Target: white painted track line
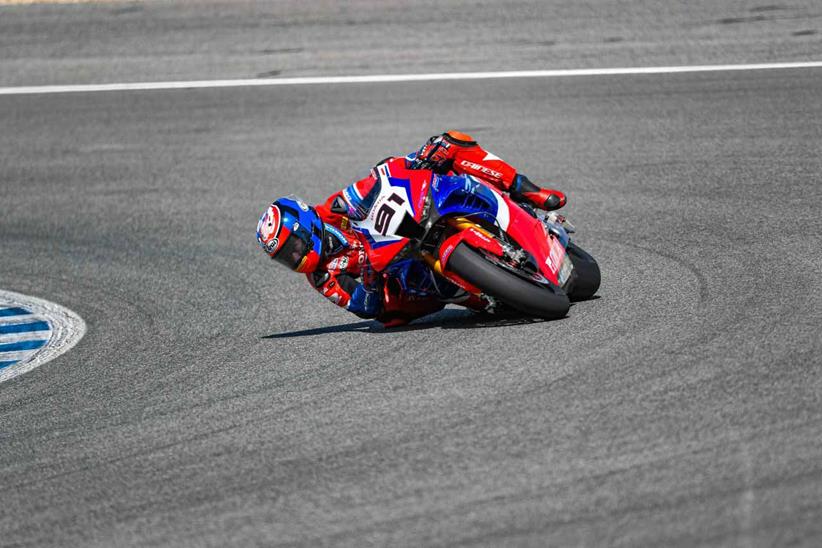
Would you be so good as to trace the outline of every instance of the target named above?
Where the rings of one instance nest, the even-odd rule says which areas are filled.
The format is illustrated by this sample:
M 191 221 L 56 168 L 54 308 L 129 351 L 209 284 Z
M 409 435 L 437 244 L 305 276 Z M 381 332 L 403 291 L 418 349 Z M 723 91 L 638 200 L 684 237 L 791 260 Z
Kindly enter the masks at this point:
M 467 80 L 521 78 L 542 78 L 584 76 L 639 75 L 762 70 L 822 68 L 822 61 L 798 62 L 746 64 L 611 68 L 542 70 L 487 72 L 365 75 L 357 76 L 334 76 L 216 80 L 148 82 L 93 84 L 0 87 L 0 95 L 52 94 L 115 91 L 136 91 L 269 86 L 284 86 L 330 84 L 383 83 L 449 80 Z
M 6 316 L 4 317 L 0 316 L 0 327 L 6 325 L 10 325 L 29 322 L 32 321 L 36 321 L 40 319 L 39 317 L 29 314 L 27 315 Z

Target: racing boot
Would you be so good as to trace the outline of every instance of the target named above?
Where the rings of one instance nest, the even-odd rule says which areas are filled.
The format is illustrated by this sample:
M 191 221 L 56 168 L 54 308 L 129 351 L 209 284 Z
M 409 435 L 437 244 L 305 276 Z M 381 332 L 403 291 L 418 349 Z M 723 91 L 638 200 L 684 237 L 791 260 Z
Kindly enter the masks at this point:
M 515 201 L 529 205 L 533 207 L 547 211 L 558 209 L 562 207 L 566 204 L 566 197 L 561 191 L 541 188 L 532 183 L 527 177 L 521 174 L 517 174 L 513 182 L 508 190 L 510 197 Z

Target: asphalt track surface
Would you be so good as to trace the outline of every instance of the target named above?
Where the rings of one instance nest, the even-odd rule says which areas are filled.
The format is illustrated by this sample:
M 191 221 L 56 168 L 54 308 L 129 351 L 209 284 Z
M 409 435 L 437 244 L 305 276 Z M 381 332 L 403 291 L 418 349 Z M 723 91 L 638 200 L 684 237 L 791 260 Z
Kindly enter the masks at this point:
M 89 331 L 74 350 L 0 387 L 0 546 L 83 545 L 663 545 L 818 546 L 822 540 L 822 382 L 820 370 L 822 311 L 822 186 L 822 70 L 727 73 L 24 96 L 0 98 L 0 256 L 0 287 L 60 302 L 83 316 Z M 453 308 L 405 329 L 387 330 L 329 305 L 300 278 L 273 267 L 256 246 L 253 228 L 267 200 L 290 191 L 320 201 L 388 154 L 412 151 L 425 137 L 449 126 L 463 129 L 538 181 L 552 181 L 569 194 L 568 216 L 579 227 L 576 241 L 598 258 L 604 272 L 600 298 L 574 305 L 566 319 L 552 322 L 490 321 Z
M 8 0 L 0 0 L 0 86 L 29 85 L 397 73 L 462 72 L 474 70 L 513 70 L 714 64 L 819 60 L 822 49 L 822 6 L 818 0 L 740 0 L 669 2 L 662 0 L 453 0 L 349 0 L 345 2 L 314 0 L 170 0 L 91 2 L 72 5 L 49 5 L 47 0 L 31 0 L 39 5 L 3 6 Z

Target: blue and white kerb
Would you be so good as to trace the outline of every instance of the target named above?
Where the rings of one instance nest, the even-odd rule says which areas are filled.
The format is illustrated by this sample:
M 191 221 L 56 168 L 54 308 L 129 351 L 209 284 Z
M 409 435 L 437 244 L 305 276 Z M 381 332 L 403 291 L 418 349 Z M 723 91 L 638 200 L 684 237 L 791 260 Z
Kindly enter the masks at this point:
M 31 370 L 65 352 L 75 345 L 84 335 L 86 327 L 82 319 L 74 312 L 51 302 L 13 292 L 0 290 L 0 382 L 4 381 Z

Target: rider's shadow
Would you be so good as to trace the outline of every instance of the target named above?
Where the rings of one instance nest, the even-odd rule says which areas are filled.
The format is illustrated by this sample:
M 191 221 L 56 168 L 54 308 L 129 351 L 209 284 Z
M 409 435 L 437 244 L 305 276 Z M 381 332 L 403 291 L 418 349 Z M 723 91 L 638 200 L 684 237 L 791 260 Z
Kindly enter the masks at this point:
M 519 315 L 499 315 L 481 314 L 462 309 L 445 309 L 441 311 L 419 319 L 410 324 L 397 327 L 387 328 L 375 320 L 369 320 L 353 323 L 322 327 L 272 334 L 261 337 L 265 339 L 288 338 L 340 333 L 361 333 L 384 334 L 423 330 L 435 328 L 446 329 L 466 329 L 487 328 L 548 322 L 541 318 L 526 317 Z

